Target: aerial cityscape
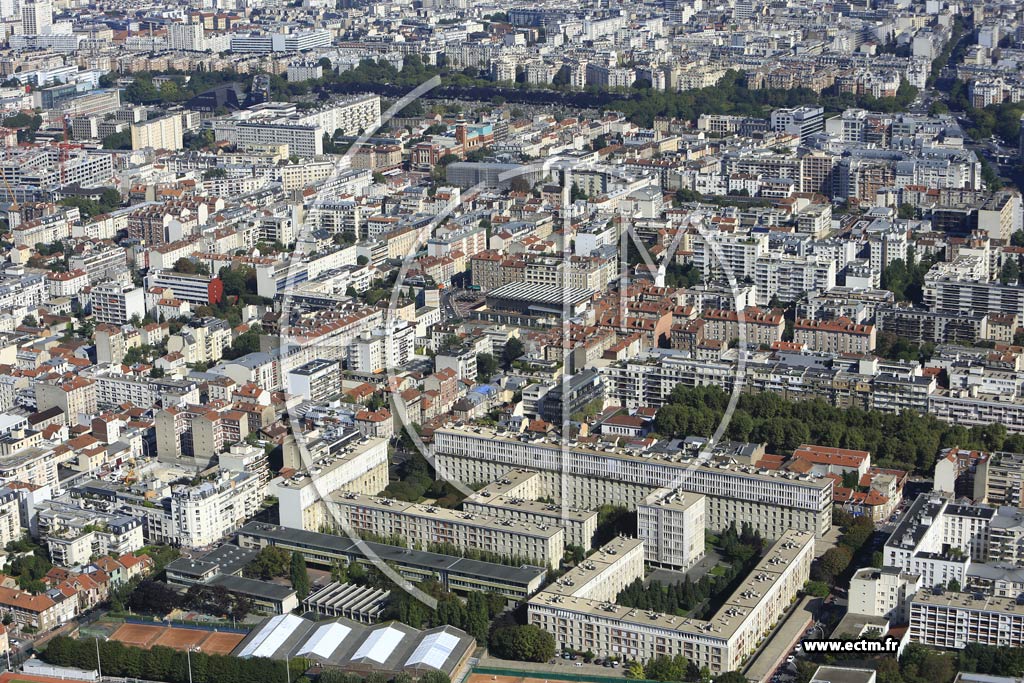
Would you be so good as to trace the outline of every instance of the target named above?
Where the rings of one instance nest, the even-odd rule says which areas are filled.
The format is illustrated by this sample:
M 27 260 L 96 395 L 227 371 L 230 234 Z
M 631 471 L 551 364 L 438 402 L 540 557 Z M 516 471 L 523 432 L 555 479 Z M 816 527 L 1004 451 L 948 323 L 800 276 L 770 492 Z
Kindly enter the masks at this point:
M 1024 683 L 1024 4 L 1017 0 L 653 0 L 649 1 L 325 0 L 0 0 L 0 683 L 856 683 Z

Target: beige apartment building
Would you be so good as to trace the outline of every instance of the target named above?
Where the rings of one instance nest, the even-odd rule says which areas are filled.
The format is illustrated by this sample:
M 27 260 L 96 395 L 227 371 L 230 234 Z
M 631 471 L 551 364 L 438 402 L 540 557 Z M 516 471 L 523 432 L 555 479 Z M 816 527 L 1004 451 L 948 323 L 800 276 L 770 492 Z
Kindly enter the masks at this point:
M 72 377 L 52 383 L 46 382 L 37 382 L 34 387 L 38 413 L 53 407 L 59 408 L 64 414 L 66 424 L 72 424 L 76 423 L 80 414 L 91 416 L 97 412 L 97 394 L 94 380 L 79 377 Z
M 1019 454 L 1004 452 L 994 452 L 987 458 L 979 459 L 974 478 L 974 496 L 975 501 L 996 506 L 1004 506 L 1022 507 L 1021 489 L 1024 472 L 1024 454 Z
M 522 561 L 556 569 L 564 554 L 565 534 L 561 527 L 543 524 L 535 524 L 511 519 L 368 496 L 350 492 L 340 492 L 331 497 L 332 508 L 337 514 L 339 525 L 383 539 L 401 538 L 415 549 L 446 551 L 441 546 L 450 546 L 463 551 L 475 550 L 506 558 L 518 558 Z
M 809 350 L 834 354 L 860 355 L 869 353 L 874 350 L 876 343 L 876 331 L 874 326 L 855 323 L 846 317 L 833 320 L 821 320 L 803 319 L 796 322 L 794 328 L 794 343 L 806 345 Z
M 706 496 L 707 528 L 721 531 L 734 522 L 738 528 L 745 522 L 765 538 L 778 539 L 789 529 L 810 531 L 821 537 L 832 527 L 832 479 L 784 472 L 760 473 L 755 466 L 718 462 L 702 464 L 698 457 L 681 452 L 665 453 L 644 453 L 616 446 L 598 450 L 568 443 L 563 445 L 558 438 L 502 432 L 481 427 L 443 428 L 434 432 L 435 467 L 462 482 L 494 481 L 512 468 L 534 469 L 540 472 L 544 495 L 572 508 L 595 509 L 604 504 L 624 505 L 633 509 L 657 488 L 673 488 Z
M 557 504 L 537 500 L 544 497 L 542 477 L 539 472 L 527 470 L 511 470 L 497 480 L 468 497 L 462 502 L 462 509 L 467 512 L 519 520 L 539 525 L 560 526 L 565 529 L 565 543 L 589 549 L 597 529 L 598 515 L 597 511 L 566 508 Z
M 335 526 L 337 522 L 326 500 L 336 492 L 342 490 L 371 496 L 385 490 L 389 480 L 387 440 L 380 438 L 362 438 L 358 432 L 351 432 L 336 440 L 310 439 L 305 443 L 305 452 L 299 454 L 298 462 L 293 463 L 297 471 L 289 477 L 279 477 L 270 482 L 270 494 L 278 497 L 280 522 L 283 527 L 316 531 Z
M 136 150 L 148 148 L 173 151 L 183 149 L 183 132 L 182 117 L 178 115 L 170 115 L 148 121 L 131 125 L 132 150 Z
M 644 661 L 657 656 L 684 656 L 698 667 L 707 666 L 713 675 L 738 670 L 785 613 L 809 577 L 814 548 L 814 533 L 789 530 L 773 545 L 744 581 L 708 621 L 619 606 L 613 601 L 621 589 L 644 574 L 644 540 L 619 538 L 606 545 L 527 602 L 528 621 L 554 635 L 559 647 L 592 652 L 601 657 L 615 655 Z
M 777 341 L 781 341 L 785 327 L 784 317 L 780 311 L 772 310 L 766 311 L 750 306 L 743 311 L 742 324 L 745 336 L 745 342 L 748 347 L 770 346 Z M 734 310 L 726 310 L 708 309 L 701 315 L 705 323 L 704 330 L 704 338 L 719 340 L 726 343 L 740 338 L 740 313 Z

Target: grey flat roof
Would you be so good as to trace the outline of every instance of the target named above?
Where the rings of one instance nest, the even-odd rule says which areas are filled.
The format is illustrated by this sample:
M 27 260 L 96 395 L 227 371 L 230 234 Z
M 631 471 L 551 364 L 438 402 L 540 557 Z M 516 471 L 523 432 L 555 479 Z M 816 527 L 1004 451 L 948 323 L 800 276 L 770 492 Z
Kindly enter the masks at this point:
M 441 554 L 364 541 L 366 547 L 380 559 L 439 572 L 443 571 L 528 586 L 537 576 L 547 573 L 544 568 L 527 565 L 517 567 Z M 365 556 L 353 540 L 347 537 L 289 528 L 258 522 L 250 522 L 239 529 L 239 534 L 277 540 L 313 550 L 321 549 L 354 555 Z
M 230 591 L 258 598 L 279 601 L 285 600 L 296 592 L 291 587 L 269 582 L 230 575 L 221 574 L 209 581 L 208 585 L 225 587 Z
M 875 672 L 872 670 L 848 668 L 844 667 L 820 666 L 816 671 L 812 677 L 812 682 L 819 681 L 831 683 L 867 683 L 875 677 Z

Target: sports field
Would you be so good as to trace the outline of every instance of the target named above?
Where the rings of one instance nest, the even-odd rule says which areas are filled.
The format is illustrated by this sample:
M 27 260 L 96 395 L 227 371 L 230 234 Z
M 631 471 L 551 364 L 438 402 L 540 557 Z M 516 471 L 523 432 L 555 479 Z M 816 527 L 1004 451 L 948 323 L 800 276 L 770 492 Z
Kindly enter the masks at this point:
M 228 632 L 220 632 L 203 630 L 128 623 L 123 623 L 109 637 L 127 645 L 148 649 L 154 646 L 162 646 L 180 650 L 195 649 L 210 654 L 229 654 L 245 638 L 244 634 Z

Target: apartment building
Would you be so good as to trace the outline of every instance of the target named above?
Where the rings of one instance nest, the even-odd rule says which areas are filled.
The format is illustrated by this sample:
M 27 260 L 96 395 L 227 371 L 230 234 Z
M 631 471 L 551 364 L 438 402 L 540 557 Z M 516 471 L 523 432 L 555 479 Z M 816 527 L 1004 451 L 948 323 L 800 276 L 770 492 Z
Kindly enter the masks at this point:
M 300 397 L 306 401 L 323 401 L 337 394 L 341 387 L 341 370 L 338 362 L 321 359 L 316 359 L 291 370 L 287 374 L 287 393 Z
M 877 307 L 875 318 L 877 330 L 906 338 L 917 343 L 972 343 L 976 340 L 989 338 L 990 319 L 987 314 L 962 311 L 927 311 L 910 307 L 892 305 Z
M 642 611 L 617 605 L 613 602 L 620 590 L 634 580 L 643 577 L 644 540 L 620 538 L 612 541 L 527 602 L 528 622 L 552 633 L 561 648 L 592 652 L 601 657 L 614 656 L 647 660 L 657 656 L 682 656 L 698 667 L 708 667 L 712 675 L 737 670 L 789 608 L 793 600 L 808 578 L 814 550 L 814 533 L 788 530 L 767 552 L 765 556 L 710 619 L 704 620 Z
M 93 314 L 98 324 L 103 323 L 117 325 L 123 325 L 129 323 L 136 315 L 140 320 L 146 316 L 145 295 L 142 288 L 118 281 L 109 281 L 92 286 L 90 294 Z
M 479 427 L 437 429 L 434 434 L 433 451 L 437 468 L 463 483 L 498 479 L 511 468 L 537 469 L 543 476 L 544 495 L 575 508 L 596 509 L 607 502 L 633 508 L 657 488 L 672 488 L 707 496 L 707 527 L 719 531 L 734 523 L 738 526 L 745 522 L 767 538 L 778 538 L 788 529 L 807 530 L 821 536 L 831 528 L 832 479 L 778 472 L 763 474 L 754 466 L 728 464 L 726 460 L 705 462 L 697 450 L 659 444 L 644 452 L 621 448 L 590 449 L 571 442 L 563 444 L 556 438 L 519 435 Z
M 562 507 L 553 503 L 537 500 L 543 497 L 543 482 L 539 472 L 526 470 L 512 470 L 507 472 L 498 480 L 478 490 L 463 501 L 462 511 L 494 517 L 500 517 L 528 522 L 535 525 L 560 526 L 565 529 L 565 544 L 589 549 L 597 529 L 598 515 L 596 511 Z
M 54 407 L 62 411 L 67 424 L 76 424 L 80 415 L 91 416 L 97 412 L 97 388 L 94 380 L 78 376 L 69 376 L 50 381 L 43 380 L 34 382 L 33 386 L 35 394 L 37 412 L 41 412 Z
M 127 271 L 127 254 L 125 250 L 119 247 L 111 246 L 112 247 L 88 250 L 80 254 L 76 253 L 69 256 L 69 267 L 71 271 L 84 270 L 87 274 L 89 282 L 97 283 L 120 276 Z
M 1018 598 L 988 596 L 974 592 L 938 592 L 930 590 L 921 590 L 916 593 L 911 601 L 909 634 L 911 642 L 942 648 L 963 649 L 971 642 L 1002 648 L 1024 648 L 1024 603 Z
M 954 503 L 941 497 L 922 494 L 915 499 L 884 546 L 884 566 L 897 568 L 904 572 L 920 575 L 922 587 L 945 586 L 953 579 L 963 586 L 968 584 L 968 571 L 972 562 L 985 562 L 991 559 L 1015 559 L 1019 555 L 1013 543 L 1024 538 L 1024 531 L 1017 516 L 991 507 Z M 992 528 L 997 527 L 1003 531 L 993 535 Z
M 794 342 L 806 346 L 809 350 L 837 355 L 861 355 L 869 353 L 875 349 L 876 334 L 874 325 L 857 324 L 845 317 L 833 320 L 818 320 L 806 319 L 798 320 L 794 326 Z
M 175 151 L 183 148 L 183 131 L 182 118 L 180 114 L 173 114 L 144 122 L 131 124 L 131 134 L 132 150 L 138 150 L 148 148 Z
M 638 538 L 644 541 L 644 559 L 646 563 L 685 571 L 703 557 L 705 552 L 706 497 L 700 494 L 684 493 L 670 489 L 662 488 L 656 490 L 637 504 L 637 518 Z
M 120 365 L 112 365 L 105 367 L 95 367 L 83 372 L 82 377 L 95 382 L 96 401 L 99 406 L 114 407 L 129 403 L 142 408 L 165 407 L 178 407 L 188 404 L 198 404 L 200 400 L 199 384 L 194 380 L 141 377 L 136 375 L 120 374 Z
M 781 341 L 785 326 L 784 316 L 781 311 L 771 310 L 766 311 L 753 307 L 749 307 L 743 310 L 742 321 L 745 342 L 748 347 L 769 347 L 776 342 Z M 703 332 L 706 339 L 715 339 L 726 343 L 740 339 L 740 315 L 738 311 L 730 310 L 708 309 L 702 313 L 701 317 L 704 322 Z
M 142 520 L 131 516 L 109 514 L 95 510 L 85 509 L 70 503 L 48 501 L 38 509 L 38 534 L 48 551 L 50 558 L 55 564 L 66 567 L 73 567 L 88 564 L 94 556 L 114 554 L 118 556 L 134 552 L 145 545 Z
M 186 457 L 207 459 L 246 438 L 249 433 L 248 415 L 223 402 L 203 404 L 188 404 L 166 407 L 156 413 L 157 452 L 159 456 L 175 458 Z
M 142 520 L 146 543 L 162 543 L 194 548 L 210 545 L 238 529 L 258 512 L 267 492 L 266 479 L 257 473 L 221 471 L 207 476 L 197 483 L 165 485 L 156 481 L 151 491 L 155 496 L 140 495 L 133 490 L 98 480 L 87 481 L 75 488 L 82 494 L 106 500 L 124 510 L 126 515 Z
M 758 305 L 769 305 L 773 299 L 783 302 L 794 302 L 809 293 L 814 294 L 826 291 L 836 286 L 837 269 L 835 261 L 815 255 L 799 256 L 774 252 L 760 256 L 756 261 L 753 278 L 756 289 Z
M 565 533 L 563 528 L 544 524 L 534 524 L 505 517 L 498 517 L 368 496 L 351 492 L 338 492 L 330 497 L 331 510 L 337 514 L 337 527 L 367 534 L 376 539 L 401 538 L 411 547 L 432 550 L 454 548 L 462 552 L 479 551 L 496 557 L 515 558 L 523 562 L 554 568 L 558 567 L 565 550 Z
M 57 603 L 47 594 L 34 595 L 17 589 L 0 587 L 0 612 L 12 617 L 13 622 L 24 628 L 32 629 L 36 632 L 45 632 L 72 618 L 76 610 L 67 608 L 77 605 L 77 599 L 67 599 Z
M 1024 507 L 1022 500 L 1022 476 L 1024 476 L 1024 454 L 1001 452 L 994 452 L 989 457 L 978 460 L 974 476 L 974 500 L 979 503 L 986 503 L 996 506 Z
M 22 527 L 28 525 L 28 520 L 22 520 L 21 511 L 21 499 L 17 492 L 4 486 L 0 491 L 0 544 L 5 545 L 22 537 Z
M 286 455 L 285 466 L 298 471 L 288 477 L 279 477 L 270 482 L 270 493 L 278 498 L 280 522 L 284 527 L 317 531 L 335 525 L 335 516 L 326 499 L 341 489 L 368 495 L 377 494 L 385 489 L 389 481 L 387 440 L 377 438 L 363 438 L 359 431 L 351 430 L 337 435 L 309 436 L 305 443 L 305 451 L 293 460 Z
M 925 305 L 932 311 L 941 311 L 964 312 L 972 314 L 1007 314 L 1024 316 L 1024 288 L 1005 285 L 998 282 L 989 282 L 964 279 L 938 271 L 933 267 L 926 276 L 923 292 Z
M 883 567 L 879 569 L 872 567 L 866 567 L 856 571 L 851 579 L 848 601 L 850 613 L 884 617 L 894 623 L 907 623 L 910 612 L 910 601 L 922 586 L 920 576 L 902 571 L 893 567 Z

